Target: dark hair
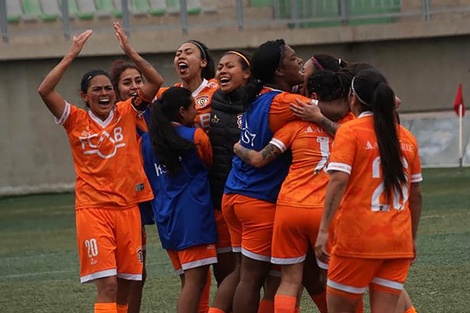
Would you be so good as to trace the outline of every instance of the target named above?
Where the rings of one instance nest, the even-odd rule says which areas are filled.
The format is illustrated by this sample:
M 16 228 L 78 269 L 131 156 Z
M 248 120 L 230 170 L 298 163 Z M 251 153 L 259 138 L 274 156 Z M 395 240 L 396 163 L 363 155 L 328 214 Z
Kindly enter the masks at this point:
M 360 103 L 363 111 L 373 111 L 374 127 L 378 144 L 385 191 L 386 196 L 389 201 L 393 190 L 403 196 L 400 184 L 406 182 L 402 157 L 401 147 L 397 133 L 397 129 L 395 105 L 395 95 L 384 76 L 374 68 L 361 70 L 354 78 L 351 85 L 351 91 L 356 94 L 357 99 Z
M 353 75 L 352 73 L 346 70 L 341 70 L 337 72 L 329 70 L 321 70 L 309 76 L 307 83 L 307 88 L 309 96 L 313 93 L 317 93 L 319 100 L 327 102 L 343 98 L 347 98 L 350 88 Z
M 348 64 L 345 60 L 336 58 L 330 55 L 326 54 L 315 54 L 311 57 L 312 63 L 313 61 L 314 70 L 315 72 L 323 70 L 329 70 L 335 72 L 336 72 L 347 66 Z
M 84 74 L 81 80 L 80 89 L 81 92 L 86 93 L 90 84 L 91 79 L 97 76 L 98 76 L 102 75 L 108 77 L 111 81 L 110 75 L 104 70 L 100 69 L 96 69 L 94 70 L 90 70 Z
M 169 87 L 153 105 L 152 117 L 149 134 L 153 149 L 160 163 L 166 166 L 169 173 L 177 173 L 181 168 L 180 160 L 196 147 L 194 143 L 179 136 L 171 122 L 180 122 L 179 109 L 182 107 L 187 109 L 194 104 L 191 93 L 188 89 L 181 87 Z
M 251 78 L 244 87 L 242 102 L 246 105 L 252 102 L 257 96 L 262 89 L 264 84 L 273 83 L 276 70 L 279 66 L 286 42 L 282 39 L 276 39 L 278 40 L 268 41 L 262 44 L 255 50 L 251 59 L 251 64 L 250 68 L 251 72 Z
M 348 65 L 347 68 L 353 75 L 357 75 L 359 72 L 360 71 L 365 69 L 369 69 L 373 68 L 373 66 L 367 63 L 364 63 L 356 62 Z
M 233 49 L 233 50 L 228 51 L 222 56 L 231 55 L 235 55 L 238 57 L 240 65 L 244 71 L 250 70 L 250 66 L 251 62 L 250 60 L 251 56 L 246 52 L 238 50 Z
M 200 52 L 201 59 L 206 60 L 206 67 L 203 68 L 201 73 L 201 77 L 206 79 L 208 80 L 214 78 L 215 74 L 215 64 L 211 56 L 210 56 L 208 47 L 203 43 L 197 40 L 190 40 L 186 43 L 191 43 L 195 45 L 198 49 Z
M 129 62 L 123 59 L 116 59 L 112 64 L 112 66 L 110 72 L 110 76 L 111 82 L 114 88 L 117 92 L 116 93 L 116 99 L 119 100 L 126 100 L 124 99 L 120 99 L 119 84 L 120 77 L 123 72 L 128 69 L 135 69 L 142 77 L 142 74 L 135 64 Z

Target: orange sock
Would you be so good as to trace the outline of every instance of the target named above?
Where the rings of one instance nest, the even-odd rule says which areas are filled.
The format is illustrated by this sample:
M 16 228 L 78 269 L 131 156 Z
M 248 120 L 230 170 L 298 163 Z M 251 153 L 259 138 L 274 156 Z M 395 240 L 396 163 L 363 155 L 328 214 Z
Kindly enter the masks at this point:
M 210 294 L 210 290 L 212 277 L 210 269 L 209 268 L 207 275 L 206 283 L 203 290 L 201 294 L 198 311 L 198 313 L 208 313 L 209 309 Z
M 117 307 L 116 303 L 95 303 L 94 308 L 94 313 L 117 313 Z
M 257 312 L 260 313 L 273 313 L 274 311 L 274 301 L 264 299 L 260 301 L 259 307 Z
M 209 313 L 226 313 L 226 312 L 220 309 L 216 308 L 210 308 L 208 312 Z
M 356 307 L 356 313 L 363 313 L 363 299 L 361 298 Z
M 276 295 L 275 298 L 274 305 L 274 309 L 275 313 L 295 313 L 296 307 L 297 297 L 293 296 L 285 295 Z
M 126 305 L 119 305 L 118 303 L 117 308 L 117 313 L 128 313 L 128 307 L 127 303 Z
M 417 313 L 417 312 L 414 307 L 413 305 L 412 307 L 405 311 L 404 313 Z
M 327 308 L 326 293 L 327 292 L 325 292 L 312 296 L 312 299 L 315 304 L 320 312 L 322 313 L 326 313 L 328 312 Z

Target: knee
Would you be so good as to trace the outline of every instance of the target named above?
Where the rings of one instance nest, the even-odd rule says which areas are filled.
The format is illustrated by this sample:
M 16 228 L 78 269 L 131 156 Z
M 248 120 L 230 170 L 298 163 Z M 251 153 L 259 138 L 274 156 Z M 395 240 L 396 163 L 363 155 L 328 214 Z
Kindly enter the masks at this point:
M 117 297 L 117 281 L 113 279 L 108 279 L 104 281 L 97 285 L 98 287 L 98 292 L 99 296 L 115 301 Z

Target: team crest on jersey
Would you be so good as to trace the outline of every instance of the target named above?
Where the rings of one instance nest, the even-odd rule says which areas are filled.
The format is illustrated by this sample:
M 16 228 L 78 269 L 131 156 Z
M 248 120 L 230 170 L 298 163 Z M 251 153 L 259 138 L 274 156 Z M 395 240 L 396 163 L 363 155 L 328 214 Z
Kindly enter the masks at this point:
M 140 263 L 143 264 L 143 260 L 144 261 L 142 248 L 140 245 L 136 251 L 136 254 Z
M 242 120 L 243 114 L 238 114 L 237 117 L 237 125 L 239 129 L 242 129 Z
M 196 98 L 196 107 L 199 108 L 203 108 L 207 106 L 209 102 L 209 97 L 207 96 L 201 96 Z
M 84 155 L 91 155 L 95 154 L 104 159 L 113 158 L 111 157 L 115 156 L 119 148 L 125 147 L 126 145 L 121 127 L 115 127 L 111 133 L 104 131 L 101 134 L 88 132 L 90 130 L 83 131 L 79 137 Z

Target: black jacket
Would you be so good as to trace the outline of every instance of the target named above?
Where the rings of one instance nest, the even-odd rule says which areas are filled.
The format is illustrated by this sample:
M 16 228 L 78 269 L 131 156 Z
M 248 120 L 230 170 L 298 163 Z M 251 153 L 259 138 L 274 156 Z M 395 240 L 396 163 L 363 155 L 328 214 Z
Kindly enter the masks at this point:
M 232 166 L 233 150 L 233 145 L 239 140 L 240 136 L 242 115 L 244 111 L 244 107 L 241 101 L 241 94 L 239 89 L 229 94 L 225 94 L 219 89 L 213 95 L 211 103 L 212 108 L 209 132 L 209 136 L 213 151 L 213 165 L 209 174 L 209 178 L 214 208 L 221 209 L 221 204 L 225 183 Z

